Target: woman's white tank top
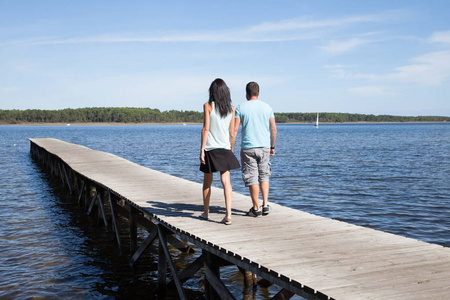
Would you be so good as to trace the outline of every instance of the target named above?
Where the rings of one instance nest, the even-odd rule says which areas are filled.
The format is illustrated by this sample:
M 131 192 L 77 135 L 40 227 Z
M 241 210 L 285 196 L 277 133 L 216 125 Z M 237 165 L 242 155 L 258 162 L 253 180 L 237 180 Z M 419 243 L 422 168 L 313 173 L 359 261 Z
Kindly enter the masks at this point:
M 208 151 L 221 148 L 230 150 L 231 148 L 229 136 L 229 128 L 232 116 L 232 113 L 230 113 L 224 117 L 221 117 L 219 112 L 215 108 L 215 103 L 213 100 L 212 105 L 212 109 L 210 115 L 210 128 L 208 136 L 205 147 L 205 151 Z

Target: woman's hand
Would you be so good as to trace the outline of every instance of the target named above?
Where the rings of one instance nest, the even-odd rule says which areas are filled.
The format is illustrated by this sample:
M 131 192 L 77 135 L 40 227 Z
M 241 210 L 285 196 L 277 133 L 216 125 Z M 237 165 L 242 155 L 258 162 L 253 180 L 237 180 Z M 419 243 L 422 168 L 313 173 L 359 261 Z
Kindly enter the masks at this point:
M 203 151 L 202 150 L 200 154 L 200 158 L 201 164 L 203 164 L 204 166 L 205 162 L 205 152 Z
M 204 120 L 201 137 L 201 149 L 200 158 L 201 164 L 205 165 L 206 164 L 205 159 L 205 151 L 204 151 L 207 140 L 209 134 L 210 120 L 210 115 L 212 108 L 211 103 L 210 105 L 207 101 L 204 105 Z

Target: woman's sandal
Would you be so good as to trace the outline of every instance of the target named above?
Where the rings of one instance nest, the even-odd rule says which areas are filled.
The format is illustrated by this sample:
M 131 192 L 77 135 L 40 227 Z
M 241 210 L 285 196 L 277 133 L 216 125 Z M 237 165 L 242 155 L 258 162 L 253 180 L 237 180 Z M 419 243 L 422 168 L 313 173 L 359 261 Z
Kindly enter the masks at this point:
M 221 222 L 222 223 L 226 225 L 231 225 L 232 224 L 231 219 L 226 219 L 226 217 L 224 217 Z
M 209 220 L 209 219 L 207 216 L 206 218 L 203 212 L 199 217 L 200 219 L 205 220 Z

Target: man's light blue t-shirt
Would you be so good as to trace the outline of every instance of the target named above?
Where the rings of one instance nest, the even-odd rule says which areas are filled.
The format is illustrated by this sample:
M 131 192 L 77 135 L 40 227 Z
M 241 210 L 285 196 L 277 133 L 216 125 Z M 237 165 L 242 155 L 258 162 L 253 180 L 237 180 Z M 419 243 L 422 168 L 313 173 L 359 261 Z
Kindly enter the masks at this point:
M 261 148 L 270 148 L 270 126 L 269 119 L 274 118 L 274 114 L 272 108 L 267 104 L 259 100 L 250 100 L 239 105 L 236 109 L 235 118 L 241 120 L 242 128 L 242 140 L 241 147 L 242 149 Z

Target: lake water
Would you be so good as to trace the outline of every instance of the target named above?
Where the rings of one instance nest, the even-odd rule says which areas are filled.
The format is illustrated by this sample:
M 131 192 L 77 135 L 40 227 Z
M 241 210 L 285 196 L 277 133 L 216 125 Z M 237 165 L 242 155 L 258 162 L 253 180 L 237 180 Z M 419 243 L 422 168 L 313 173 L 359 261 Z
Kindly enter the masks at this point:
M 176 299 L 176 291 L 170 291 L 164 296 L 158 295 L 156 287 L 157 251 L 152 250 L 139 263 L 134 273 L 129 269 L 127 255 L 120 257 L 115 244 L 93 218 L 86 215 L 59 183 L 51 180 L 30 157 L 28 138 L 51 137 L 112 153 L 147 167 L 197 182 L 202 182 L 202 173 L 198 171 L 201 125 L 130 125 L 126 126 L 0 126 L 0 278 L 0 298 L 26 299 L 31 297 L 88 299 L 133 298 Z M 314 214 L 450 247 L 450 124 L 323 124 L 318 129 L 309 124 L 279 124 L 275 155 L 272 160 L 272 171 L 270 201 Z M 243 295 L 240 276 L 235 267 L 226 267 L 223 272 L 224 281 L 232 287 L 232 292 L 237 298 L 256 299 L 268 299 L 278 291 L 260 287 L 255 291 Z M 201 274 L 186 283 L 189 299 L 203 299 Z M 248 191 L 243 185 L 239 169 L 232 172 L 233 190 L 248 195 Z M 176 259 L 179 264 L 185 264 L 194 258 L 188 255 L 179 255 Z M 239 135 L 235 153 L 239 153 Z M 221 187 L 216 176 L 214 185 Z M 199 189 L 199 203 L 203 202 Z

